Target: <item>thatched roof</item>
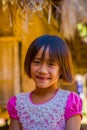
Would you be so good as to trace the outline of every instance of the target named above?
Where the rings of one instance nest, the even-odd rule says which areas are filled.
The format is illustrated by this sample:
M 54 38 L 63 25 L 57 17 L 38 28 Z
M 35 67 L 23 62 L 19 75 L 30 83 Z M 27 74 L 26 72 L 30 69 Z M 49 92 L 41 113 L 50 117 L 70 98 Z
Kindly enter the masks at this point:
M 48 18 L 47 18 L 49 25 L 51 21 L 51 16 L 53 16 L 56 21 L 57 21 L 59 25 L 59 29 L 58 30 L 66 39 L 70 39 L 73 38 L 75 33 L 77 24 L 80 22 L 87 23 L 87 0 L 55 0 L 1 0 L 0 3 L 0 7 L 4 13 L 7 11 L 9 12 L 9 16 L 8 14 L 9 19 L 10 27 L 12 27 L 14 23 L 13 22 L 17 14 L 24 20 L 27 22 L 29 22 L 30 17 L 32 17 L 32 15 L 36 13 L 40 16 L 46 11 L 48 16 Z

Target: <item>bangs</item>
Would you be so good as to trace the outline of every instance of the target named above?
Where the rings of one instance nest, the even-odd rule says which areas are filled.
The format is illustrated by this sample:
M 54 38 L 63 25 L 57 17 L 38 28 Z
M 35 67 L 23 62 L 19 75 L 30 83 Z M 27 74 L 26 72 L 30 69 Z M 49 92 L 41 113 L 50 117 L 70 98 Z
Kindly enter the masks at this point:
M 61 39 L 57 39 L 59 38 L 54 36 L 52 37 L 48 35 L 45 35 L 47 36 L 43 36 L 46 38 L 41 38 L 36 40 L 34 43 L 34 47 L 32 52 L 33 52 L 32 58 L 31 61 L 34 59 L 38 52 L 42 47 L 44 47 L 43 52 L 41 58 L 42 61 L 45 59 L 46 53 L 47 48 L 49 48 L 49 60 L 53 61 L 54 63 L 55 61 L 59 63 L 61 52 L 61 46 L 62 48 L 61 43 Z
M 59 54 L 57 53 L 57 49 L 55 45 L 51 44 L 47 45 L 45 45 L 43 51 L 41 58 L 41 61 L 45 61 L 44 60 L 46 56 L 46 51 L 48 47 L 49 49 L 49 60 L 53 62 L 58 62 L 59 64 Z M 42 45 L 41 49 L 43 47 Z
M 52 44 L 50 44 L 49 47 L 49 59 L 54 62 L 58 62 L 59 64 L 59 56 L 56 46 Z

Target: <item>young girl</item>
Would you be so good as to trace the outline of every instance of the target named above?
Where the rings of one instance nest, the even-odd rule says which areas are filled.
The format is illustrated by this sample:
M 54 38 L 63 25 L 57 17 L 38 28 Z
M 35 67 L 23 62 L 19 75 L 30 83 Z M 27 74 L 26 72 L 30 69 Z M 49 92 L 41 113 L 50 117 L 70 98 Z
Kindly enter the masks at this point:
M 45 35 L 43 35 L 33 41 L 28 49 L 25 59 L 25 63 L 24 65 L 26 74 L 35 81 L 35 90 L 29 93 L 22 93 L 17 95 L 13 97 L 9 100 L 7 108 L 11 119 L 9 130 L 80 130 L 80 126 L 82 115 L 82 101 L 78 95 L 74 92 L 72 92 L 64 90 L 58 88 L 58 81 L 60 78 L 65 82 L 69 82 L 69 83 L 73 81 L 72 68 L 72 63 L 70 51 L 67 45 L 62 39 L 57 36 Z

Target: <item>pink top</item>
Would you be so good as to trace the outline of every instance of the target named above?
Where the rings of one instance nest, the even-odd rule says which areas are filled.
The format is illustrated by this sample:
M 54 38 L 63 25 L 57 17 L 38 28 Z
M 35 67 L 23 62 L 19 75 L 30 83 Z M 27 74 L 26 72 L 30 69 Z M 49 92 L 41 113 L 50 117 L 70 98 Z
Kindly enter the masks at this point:
M 81 115 L 82 118 L 82 101 L 78 95 L 76 93 L 72 92 L 71 92 L 68 97 L 68 100 L 66 104 L 65 117 L 66 120 L 73 116 L 77 114 Z M 18 120 L 17 111 L 15 108 L 16 102 L 16 96 L 15 96 L 11 98 L 8 103 L 7 108 L 7 109 L 9 113 L 10 117 Z
M 68 120 L 71 117 L 75 115 L 77 115 L 77 114 L 80 115 L 82 119 L 82 101 L 81 98 L 75 92 L 70 92 L 67 94 L 66 102 L 65 102 L 65 110 L 64 111 L 65 114 L 64 114 L 65 120 Z M 18 103 L 16 101 L 17 100 L 17 96 L 15 96 L 10 99 L 7 106 L 7 110 L 8 110 L 9 114 L 10 115 L 10 118 L 13 118 L 19 120 L 19 116 L 17 111 L 19 108 L 17 109 L 16 104 Z M 31 101 L 31 97 L 29 95 L 31 94 L 28 93 L 28 99 L 30 104 L 30 108 L 32 104 L 33 106 L 35 106 L 35 104 Z M 60 93 L 61 93 L 61 91 L 64 91 L 63 93 L 65 92 L 64 90 L 58 90 L 58 91 L 56 95 L 58 95 L 58 92 L 60 91 Z M 57 97 L 56 96 L 54 96 L 55 97 L 54 99 L 50 99 L 54 101 L 55 99 L 58 99 L 58 96 Z M 62 97 L 63 97 L 62 99 L 65 100 L 65 98 L 63 96 L 64 96 L 64 94 L 62 94 L 63 96 Z M 40 105 L 36 105 L 36 108 L 37 106 L 39 107 L 41 104 Z M 19 104 L 21 104 L 20 100 L 17 101 L 20 102 Z M 52 101 L 48 101 L 48 102 L 52 102 Z M 61 94 L 60 94 L 60 97 L 59 98 L 61 97 Z M 47 105 L 46 103 L 43 103 Z M 22 107 L 23 108 L 24 105 Z M 57 105 L 56 106 L 58 107 Z M 31 108 L 32 111 L 32 108 Z M 61 101 L 61 100 L 59 99 Z M 66 93 L 65 93 L 66 94 Z M 20 94 L 19 94 L 20 95 Z M 21 98 L 22 99 L 22 98 Z M 59 103 L 59 102 L 58 103 Z M 50 103 L 51 104 L 51 103 Z M 20 106 L 20 105 L 19 105 Z

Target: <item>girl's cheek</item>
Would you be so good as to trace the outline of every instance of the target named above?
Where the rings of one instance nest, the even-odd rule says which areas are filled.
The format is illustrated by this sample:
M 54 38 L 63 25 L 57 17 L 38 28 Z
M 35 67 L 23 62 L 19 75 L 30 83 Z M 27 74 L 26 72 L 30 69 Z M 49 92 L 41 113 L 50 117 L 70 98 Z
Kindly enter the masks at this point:
M 57 76 L 60 75 L 59 69 L 53 69 L 52 68 L 51 73 L 56 76 L 57 74 Z
M 33 72 L 38 70 L 40 68 L 37 66 L 32 66 L 31 69 Z

